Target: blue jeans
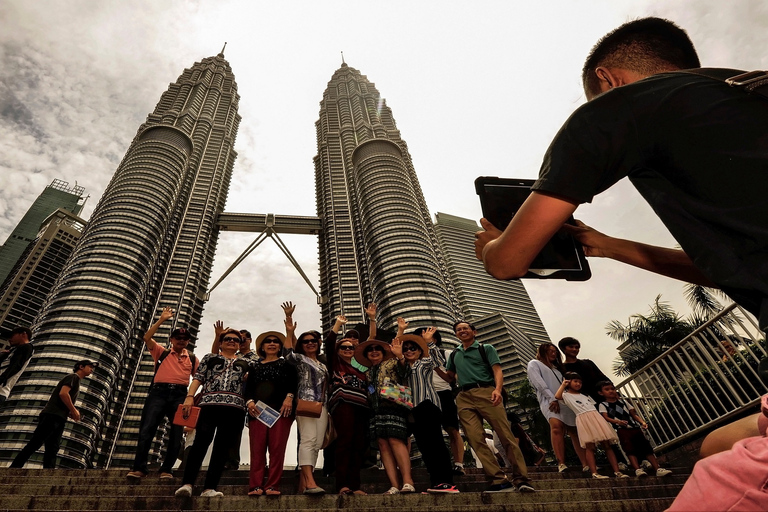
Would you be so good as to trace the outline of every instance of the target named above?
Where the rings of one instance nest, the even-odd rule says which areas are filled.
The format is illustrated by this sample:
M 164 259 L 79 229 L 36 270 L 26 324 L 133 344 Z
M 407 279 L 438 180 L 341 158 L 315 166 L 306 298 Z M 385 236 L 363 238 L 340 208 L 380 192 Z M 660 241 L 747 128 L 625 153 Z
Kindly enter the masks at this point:
M 171 472 L 179 452 L 182 438 L 183 430 L 182 426 L 172 424 L 173 418 L 179 405 L 185 400 L 187 393 L 187 387 L 182 385 L 174 386 L 169 386 L 161 384 L 153 384 L 150 390 L 143 409 L 136 455 L 133 464 L 133 470 L 148 473 L 147 462 L 149 452 L 152 442 L 163 419 L 167 417 L 169 424 L 169 436 L 165 459 L 161 467 L 160 472 Z

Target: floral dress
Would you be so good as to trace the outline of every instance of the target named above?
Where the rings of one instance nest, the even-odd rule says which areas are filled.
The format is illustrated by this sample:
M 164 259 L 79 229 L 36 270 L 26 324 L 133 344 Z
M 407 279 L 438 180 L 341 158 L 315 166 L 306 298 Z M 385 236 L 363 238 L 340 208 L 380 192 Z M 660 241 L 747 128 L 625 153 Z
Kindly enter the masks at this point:
M 390 359 L 368 369 L 366 374 L 368 382 L 369 400 L 373 413 L 370 423 L 370 432 L 373 439 L 384 438 L 397 438 L 405 441 L 408 437 L 406 420 L 409 410 L 405 407 L 380 397 L 380 391 L 388 381 L 399 384 L 407 384 L 411 369 L 409 365 L 399 365 L 396 359 Z

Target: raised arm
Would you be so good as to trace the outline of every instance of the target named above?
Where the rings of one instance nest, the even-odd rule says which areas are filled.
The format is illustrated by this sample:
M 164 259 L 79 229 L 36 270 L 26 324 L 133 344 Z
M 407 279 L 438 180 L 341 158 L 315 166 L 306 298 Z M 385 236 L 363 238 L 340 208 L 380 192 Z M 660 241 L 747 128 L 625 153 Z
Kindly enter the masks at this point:
M 291 318 L 296 306 L 292 304 L 293 303 L 289 301 L 281 304 L 283 310 L 285 315 L 284 323 L 286 328 L 286 338 L 284 346 L 285 349 L 291 349 L 295 347 L 297 343 L 295 332 L 297 325 Z
M 377 310 L 377 304 L 372 302 L 367 305 L 365 312 L 368 318 L 369 322 L 369 335 L 368 339 L 376 339 L 377 330 L 377 326 L 375 317 Z
M 148 349 L 151 351 L 154 349 L 157 343 L 153 338 L 153 337 L 162 324 L 169 319 L 173 318 L 174 314 L 172 309 L 169 307 L 164 307 L 161 313 L 159 320 L 150 327 L 145 333 L 143 338 Z
M 409 323 L 408 321 L 401 317 L 397 317 L 397 324 L 398 328 L 396 337 L 400 337 L 404 335 Z
M 214 339 L 212 344 L 210 354 L 219 354 L 220 348 L 221 346 L 220 335 L 230 329 L 228 327 L 224 327 L 222 320 L 217 320 L 214 324 Z

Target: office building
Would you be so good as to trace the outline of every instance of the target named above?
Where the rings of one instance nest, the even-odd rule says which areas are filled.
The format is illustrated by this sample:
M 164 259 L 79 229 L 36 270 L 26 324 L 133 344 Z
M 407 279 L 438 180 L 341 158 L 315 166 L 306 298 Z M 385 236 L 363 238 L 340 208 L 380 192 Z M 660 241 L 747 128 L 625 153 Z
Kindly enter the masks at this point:
M 84 188 L 78 185 L 70 186 L 68 182 L 54 178 L 51 184 L 47 186 L 34 202 L 9 236 L 5 242 L 0 248 L 0 286 L 1 286 L 29 244 L 35 239 L 44 220 L 60 207 L 76 215 L 80 214 L 85 200 L 83 196 Z
M 396 328 L 396 318 L 401 315 L 416 326 L 434 325 L 447 333 L 459 312 L 458 304 L 448 276 L 430 217 L 407 146 L 396 126 L 392 112 L 373 84 L 357 70 L 344 63 L 333 75 L 324 93 L 316 127 L 318 154 L 315 158 L 315 179 L 318 215 L 324 224 L 319 239 L 320 292 L 328 299 L 322 306 L 323 329 L 328 329 L 337 315 L 344 314 L 351 325 L 364 321 L 363 308 L 368 301 L 377 302 L 380 328 L 389 329 Z
M 100 365 L 91 377 L 82 383 L 78 404 L 83 419 L 78 423 L 68 422 L 59 454 L 61 467 L 128 467 L 133 459 L 141 412 L 153 372 L 152 359 L 144 349 L 142 336 L 165 305 L 176 309 L 176 317 L 157 334 L 163 340 L 176 324 L 197 332 L 218 235 L 215 218 L 223 211 L 236 154 L 233 148 L 239 122 L 237 87 L 230 67 L 222 52 L 189 67 L 168 88 L 137 133 L 93 213 L 72 256 L 66 264 L 33 329 L 36 354 L 13 392 L 18 404 L 0 411 L 0 425 L 14 421 L 13 431 L 0 427 L 0 460 L 9 460 L 24 444 L 35 427 L 35 419 L 56 383 L 81 359 L 97 360 Z M 154 444 L 153 454 L 158 455 L 159 443 Z

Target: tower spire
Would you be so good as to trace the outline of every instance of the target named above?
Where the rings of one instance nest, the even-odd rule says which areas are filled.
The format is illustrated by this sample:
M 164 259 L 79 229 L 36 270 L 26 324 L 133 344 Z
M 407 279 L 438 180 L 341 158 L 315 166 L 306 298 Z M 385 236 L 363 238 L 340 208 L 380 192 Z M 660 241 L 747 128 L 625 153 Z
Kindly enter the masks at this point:
M 224 57 L 224 53 L 227 43 L 228 42 L 225 42 L 223 47 L 221 51 L 218 55 L 220 57 Z
M 341 51 L 342 65 L 346 65 L 344 58 L 343 51 Z

